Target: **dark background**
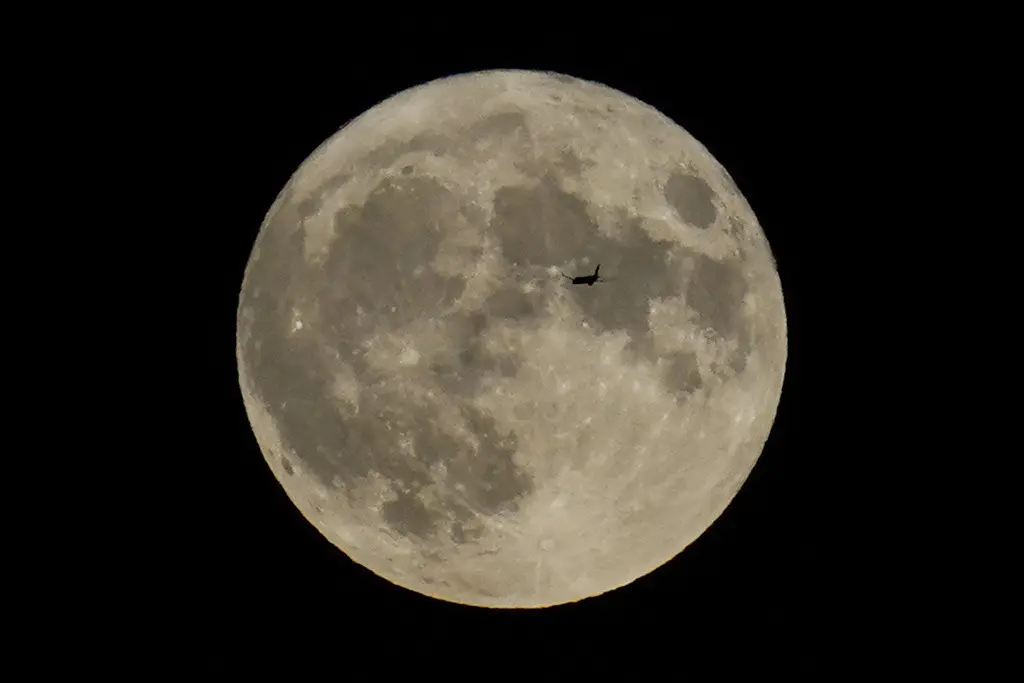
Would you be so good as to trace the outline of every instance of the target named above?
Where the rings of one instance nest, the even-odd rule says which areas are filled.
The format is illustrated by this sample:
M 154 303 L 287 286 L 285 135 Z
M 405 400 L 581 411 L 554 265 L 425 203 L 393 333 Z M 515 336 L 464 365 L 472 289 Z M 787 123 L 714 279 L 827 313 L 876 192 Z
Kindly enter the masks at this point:
M 599 40 L 537 30 L 513 41 L 457 40 L 433 26 L 434 43 L 405 40 L 428 29 L 389 30 L 389 43 L 374 50 L 339 39 L 307 59 L 301 49 L 278 50 L 255 39 L 223 47 L 214 39 L 167 49 L 176 56 L 150 75 L 159 80 L 122 117 L 156 116 L 167 163 L 151 199 L 167 207 L 174 237 L 151 245 L 176 257 L 178 268 L 153 289 L 172 324 L 157 323 L 169 360 L 164 412 L 143 456 L 163 460 L 158 475 L 146 477 L 157 500 L 140 528 L 123 535 L 139 545 L 131 573 L 138 627 L 172 650 L 171 660 L 196 663 L 202 671 L 291 669 L 298 661 L 344 674 L 416 671 L 483 681 L 514 669 L 567 677 L 593 672 L 619 677 L 653 671 L 783 674 L 832 670 L 839 650 L 849 650 L 850 610 L 858 586 L 834 548 L 853 544 L 837 509 L 841 480 L 856 469 L 856 435 L 838 419 L 853 410 L 871 420 L 851 358 L 872 341 L 855 321 L 869 315 L 852 298 L 850 268 L 862 247 L 849 228 L 870 222 L 877 207 L 853 199 L 871 196 L 861 160 L 885 107 L 855 53 L 829 48 L 828 39 L 751 46 L 742 52 L 688 51 L 675 30 L 646 29 L 644 41 Z M 733 502 L 707 532 L 669 564 L 626 587 L 580 603 L 536 611 L 496 611 L 443 603 L 395 586 L 354 564 L 306 522 L 271 475 L 250 429 L 239 393 L 234 353 L 235 313 L 243 271 L 264 215 L 292 173 L 312 151 L 347 121 L 401 90 L 448 74 L 492 68 L 545 69 L 598 81 L 649 103 L 688 130 L 727 168 L 759 218 L 776 257 L 787 307 L 789 344 L 785 384 L 774 428 L 759 462 Z M 858 631 L 858 647 L 870 648 L 871 633 Z

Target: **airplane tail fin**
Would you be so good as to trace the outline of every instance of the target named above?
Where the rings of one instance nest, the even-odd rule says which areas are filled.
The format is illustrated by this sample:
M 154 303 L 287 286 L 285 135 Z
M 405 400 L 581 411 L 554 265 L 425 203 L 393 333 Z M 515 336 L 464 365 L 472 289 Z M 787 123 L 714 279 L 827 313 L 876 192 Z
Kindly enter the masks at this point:
M 595 267 L 594 275 L 595 277 L 598 276 L 600 268 L 600 264 L 597 264 L 596 269 Z

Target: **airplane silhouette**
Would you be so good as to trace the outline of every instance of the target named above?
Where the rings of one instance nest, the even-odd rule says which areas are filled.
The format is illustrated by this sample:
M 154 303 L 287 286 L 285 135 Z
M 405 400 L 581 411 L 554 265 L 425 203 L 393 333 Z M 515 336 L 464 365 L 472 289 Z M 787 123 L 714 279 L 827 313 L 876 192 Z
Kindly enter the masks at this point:
M 569 279 L 573 285 L 584 284 L 588 286 L 591 286 L 597 282 L 607 282 L 608 280 L 604 279 L 599 276 L 600 264 L 598 264 L 593 274 L 573 277 L 571 277 L 562 272 L 562 274 L 565 278 Z

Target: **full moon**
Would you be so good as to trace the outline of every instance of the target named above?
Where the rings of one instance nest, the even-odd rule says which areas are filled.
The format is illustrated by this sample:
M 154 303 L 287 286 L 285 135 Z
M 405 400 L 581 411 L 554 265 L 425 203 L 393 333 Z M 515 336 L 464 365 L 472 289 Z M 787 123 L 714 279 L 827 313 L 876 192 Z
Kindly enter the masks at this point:
M 704 532 L 729 504 L 755 464 L 769 435 L 781 394 L 788 346 L 782 289 L 770 247 L 750 206 L 723 167 L 692 136 L 654 108 L 610 87 L 558 74 L 522 71 L 491 71 L 453 76 L 401 92 L 345 125 L 310 156 L 289 180 L 266 215 L 245 271 L 237 313 L 236 357 L 242 397 L 258 444 L 276 478 L 303 515 L 352 560 L 398 586 L 451 602 L 497 608 L 536 608 L 586 599 L 631 583 L 669 561 Z M 592 274 L 600 264 L 600 281 L 574 285 L 567 277 Z

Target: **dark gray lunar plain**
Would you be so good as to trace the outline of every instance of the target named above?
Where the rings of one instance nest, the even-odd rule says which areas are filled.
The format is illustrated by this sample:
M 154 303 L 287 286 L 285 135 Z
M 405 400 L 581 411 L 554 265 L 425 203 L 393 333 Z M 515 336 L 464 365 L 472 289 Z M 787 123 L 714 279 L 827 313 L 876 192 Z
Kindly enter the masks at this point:
M 260 448 L 288 495 L 322 534 L 351 558 L 394 584 L 448 601 L 492 607 L 541 607 L 594 596 L 636 580 L 677 555 L 720 515 L 752 469 L 768 436 L 780 397 L 786 360 L 786 319 L 780 283 L 764 233 L 728 174 L 693 137 L 651 107 L 607 87 L 555 74 L 507 71 L 461 75 L 400 93 L 343 127 L 297 170 L 267 214 L 246 270 L 238 307 L 237 358 L 243 399 Z M 560 273 L 589 274 L 598 263 L 609 282 L 573 287 Z

